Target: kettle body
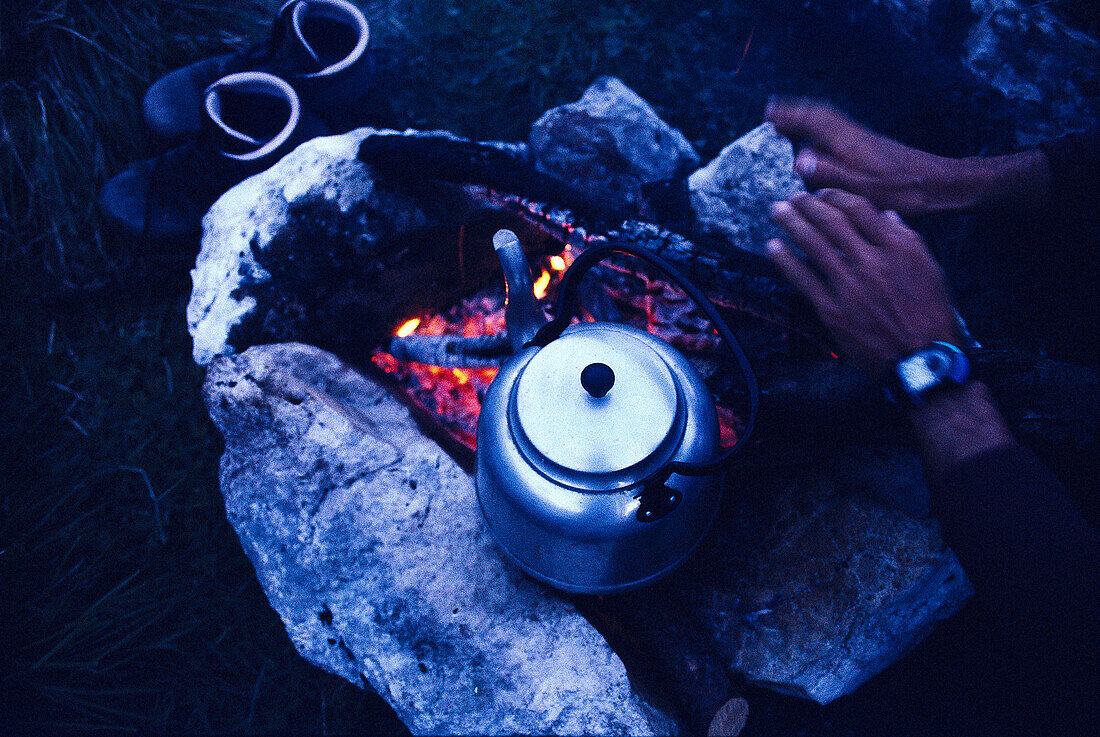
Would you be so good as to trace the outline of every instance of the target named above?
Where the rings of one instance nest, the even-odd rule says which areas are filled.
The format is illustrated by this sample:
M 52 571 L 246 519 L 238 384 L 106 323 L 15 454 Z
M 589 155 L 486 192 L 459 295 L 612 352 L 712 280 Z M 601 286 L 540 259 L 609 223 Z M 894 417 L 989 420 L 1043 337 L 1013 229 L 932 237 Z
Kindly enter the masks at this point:
M 528 574 L 558 589 L 575 593 L 615 593 L 643 586 L 672 571 L 691 554 L 712 524 L 721 497 L 720 474 L 694 475 L 671 474 L 658 486 L 646 482 L 672 462 L 703 463 L 719 451 L 719 427 L 713 400 L 701 377 L 684 356 L 666 342 L 646 332 L 615 323 L 573 324 L 545 346 L 529 345 L 514 355 L 501 369 L 484 397 L 477 430 L 477 496 L 489 529 L 505 553 Z

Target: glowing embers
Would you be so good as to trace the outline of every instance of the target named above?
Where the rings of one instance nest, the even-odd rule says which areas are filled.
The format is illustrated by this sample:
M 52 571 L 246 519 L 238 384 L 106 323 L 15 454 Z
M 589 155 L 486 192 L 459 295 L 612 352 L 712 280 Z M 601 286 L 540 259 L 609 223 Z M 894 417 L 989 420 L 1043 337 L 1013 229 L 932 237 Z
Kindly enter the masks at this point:
M 498 370 L 494 365 L 507 359 L 507 340 L 492 340 L 506 331 L 503 282 L 470 295 L 449 309 L 436 314 L 410 318 L 395 328 L 394 337 L 409 339 L 401 349 L 391 348 L 400 355 L 414 354 L 422 360 L 399 360 L 390 353 L 379 350 L 371 358 L 376 366 L 395 380 L 412 404 L 425 410 L 451 438 L 468 448 L 475 448 L 477 421 L 483 397 Z M 582 297 L 584 320 L 609 320 L 625 323 L 663 338 L 687 355 L 706 378 L 716 372 L 725 360 L 708 321 L 681 290 L 667 282 L 641 274 L 628 267 L 606 262 L 599 270 L 599 281 L 587 280 L 589 288 Z M 533 287 L 544 314 L 549 311 L 562 276 L 575 257 L 570 246 L 557 255 L 541 258 L 533 264 L 533 272 L 539 274 Z M 734 444 L 740 421 L 736 414 L 719 406 L 722 445 Z M 433 336 L 473 339 L 484 338 L 484 342 L 465 340 L 447 348 L 447 341 L 431 341 Z
M 551 273 L 544 269 L 539 278 L 533 283 L 533 292 L 536 299 L 541 299 L 545 298 L 551 279 Z
M 414 361 L 400 361 L 388 352 L 378 351 L 372 357 L 373 364 L 398 381 L 409 399 L 429 411 L 452 437 L 468 447 L 475 447 L 477 419 L 484 394 L 497 372 L 497 368 L 489 366 L 455 366 L 447 367 Z M 459 336 L 466 338 L 502 335 L 505 330 L 504 287 L 502 283 L 470 295 L 450 309 L 435 315 L 411 318 L 400 324 L 394 331 L 394 337 L 405 338 L 420 336 Z M 574 258 L 571 249 L 567 247 L 560 254 L 539 260 L 534 268 L 542 271 L 534 286 L 536 297 L 544 302 L 543 309 L 547 308 L 562 274 Z
M 397 337 L 405 337 L 412 335 L 421 322 L 420 318 L 411 318 L 400 325 L 393 334 Z

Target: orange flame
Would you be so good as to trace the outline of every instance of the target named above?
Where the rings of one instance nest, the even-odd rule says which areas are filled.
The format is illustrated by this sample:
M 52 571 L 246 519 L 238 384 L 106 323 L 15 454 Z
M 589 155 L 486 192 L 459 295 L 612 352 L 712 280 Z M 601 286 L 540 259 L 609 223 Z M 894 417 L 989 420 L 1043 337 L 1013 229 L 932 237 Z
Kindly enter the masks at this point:
M 406 337 L 412 334 L 420 324 L 420 318 L 411 318 L 400 325 L 395 332 L 396 337 Z
M 397 360 L 381 350 L 372 355 L 372 361 L 383 371 L 394 376 L 403 387 L 407 397 L 437 418 L 448 434 L 466 447 L 473 448 L 476 443 L 476 427 L 482 398 L 498 372 L 496 368 L 447 368 Z M 451 308 L 432 315 L 406 320 L 395 331 L 396 336 L 450 334 L 471 337 L 498 334 L 506 328 L 503 289 L 494 291 L 470 295 Z M 640 275 L 643 282 L 639 291 L 609 289 L 609 295 L 619 303 L 633 307 L 645 316 L 643 325 L 690 351 L 706 351 L 714 347 L 710 334 L 681 334 L 679 311 L 667 307 L 682 304 L 684 295 L 667 283 Z M 561 276 L 576 258 L 576 252 L 568 244 L 560 253 L 540 261 L 545 267 L 533 286 L 534 296 L 540 300 L 545 298 L 552 284 L 560 282 Z M 737 417 L 727 410 L 720 414 L 722 444 L 727 447 L 736 441 Z M 669 330 L 676 334 L 672 337 L 664 336 Z
M 544 269 L 539 277 L 533 285 L 533 290 L 534 296 L 538 299 L 543 299 L 546 295 L 551 277 L 549 272 Z

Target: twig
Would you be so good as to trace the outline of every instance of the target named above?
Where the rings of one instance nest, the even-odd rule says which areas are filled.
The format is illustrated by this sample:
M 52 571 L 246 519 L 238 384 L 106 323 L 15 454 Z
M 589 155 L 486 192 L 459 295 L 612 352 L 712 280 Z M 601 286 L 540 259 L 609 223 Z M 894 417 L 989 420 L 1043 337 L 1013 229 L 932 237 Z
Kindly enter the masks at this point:
M 162 362 L 165 370 L 166 378 L 167 392 L 172 395 L 173 392 L 173 382 L 171 368 L 169 363 L 167 357 L 162 357 Z
M 389 353 L 399 361 L 411 361 L 446 368 L 475 368 L 498 367 L 512 354 L 511 345 L 506 332 L 493 335 L 470 337 L 455 335 L 413 335 L 393 338 L 389 347 Z
M 63 418 L 67 421 L 82 435 L 86 438 L 90 437 L 89 433 L 73 418 L 67 415 Z
M 735 69 L 732 74 L 732 76 L 736 76 L 740 71 L 749 51 L 752 41 L 755 28 L 755 24 L 750 30 L 740 59 Z
M 161 519 L 159 507 L 159 503 L 151 485 L 151 483 L 145 470 L 139 467 L 125 466 L 118 466 L 119 470 L 139 474 L 143 479 L 154 508 L 155 517 L 158 536 L 162 544 L 166 543 L 166 539 Z
M 266 669 L 266 662 L 261 668 L 254 686 L 250 701 L 250 707 L 245 732 L 251 731 L 250 730 L 253 719 L 255 706 L 259 691 L 260 685 Z
M 48 384 L 80 401 L 86 401 L 84 396 L 68 387 L 57 382 L 51 381 Z

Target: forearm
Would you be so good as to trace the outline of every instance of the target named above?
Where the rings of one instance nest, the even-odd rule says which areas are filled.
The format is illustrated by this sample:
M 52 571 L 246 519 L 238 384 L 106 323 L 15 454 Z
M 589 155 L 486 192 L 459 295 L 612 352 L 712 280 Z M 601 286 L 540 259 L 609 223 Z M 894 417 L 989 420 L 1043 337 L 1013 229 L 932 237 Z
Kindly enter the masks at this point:
M 1088 659 L 1081 657 L 1095 642 L 1095 627 L 1089 623 L 1097 605 L 1097 535 L 1073 504 L 1061 482 L 1028 450 L 1014 443 L 983 385 L 975 382 L 910 416 L 925 458 L 933 492 L 932 508 L 948 544 L 958 556 L 985 607 L 992 632 L 1005 644 L 1005 653 L 1022 666 L 1060 681 L 1078 678 Z M 1054 661 L 1047 666 L 1035 666 L 1046 658 Z
M 986 387 L 979 382 L 974 381 L 960 388 L 951 390 L 935 397 L 925 406 L 910 412 L 908 419 L 917 440 L 929 479 L 937 480 L 954 467 L 987 451 L 1011 444 L 1015 442 L 994 404 Z
M 1052 181 L 1051 168 L 1046 156 L 1040 148 L 995 158 L 971 157 L 943 161 L 936 177 L 929 183 L 934 210 L 953 212 L 1015 206 L 1039 209 L 1049 205 L 1052 193 Z

